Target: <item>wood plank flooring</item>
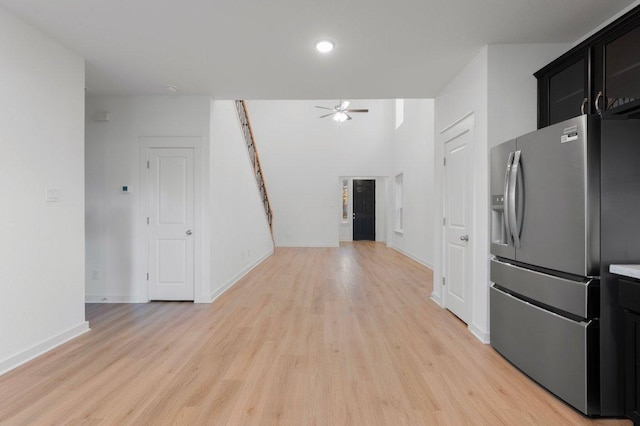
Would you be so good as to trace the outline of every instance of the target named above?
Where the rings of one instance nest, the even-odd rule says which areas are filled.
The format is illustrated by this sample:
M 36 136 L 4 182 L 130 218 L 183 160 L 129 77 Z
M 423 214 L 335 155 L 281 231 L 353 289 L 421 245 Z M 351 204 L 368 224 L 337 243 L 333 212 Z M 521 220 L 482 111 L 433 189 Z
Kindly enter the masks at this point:
M 632 424 L 624 420 L 588 420 L 523 375 L 489 347 L 476 340 L 461 321 L 429 300 L 433 280 L 429 270 L 379 243 L 349 243 L 337 248 L 278 248 L 273 255 L 212 304 L 156 303 L 137 305 L 87 305 L 87 315 L 92 331 L 5 375 L 0 377 L 0 424 L 47 424 L 330 425 L 430 425 L 434 424 L 521 425 Z

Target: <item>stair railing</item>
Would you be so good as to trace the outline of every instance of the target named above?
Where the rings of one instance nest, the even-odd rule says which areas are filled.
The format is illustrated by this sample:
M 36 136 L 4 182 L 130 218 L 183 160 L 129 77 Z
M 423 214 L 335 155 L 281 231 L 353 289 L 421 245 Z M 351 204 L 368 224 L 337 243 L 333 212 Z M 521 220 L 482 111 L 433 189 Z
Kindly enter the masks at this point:
M 253 167 L 254 174 L 258 187 L 261 199 L 272 235 L 273 235 L 273 212 L 270 204 L 259 157 L 255 143 L 255 139 L 249 118 L 247 113 L 246 102 L 243 100 L 236 100 L 235 102 L 239 120 L 244 138 Z

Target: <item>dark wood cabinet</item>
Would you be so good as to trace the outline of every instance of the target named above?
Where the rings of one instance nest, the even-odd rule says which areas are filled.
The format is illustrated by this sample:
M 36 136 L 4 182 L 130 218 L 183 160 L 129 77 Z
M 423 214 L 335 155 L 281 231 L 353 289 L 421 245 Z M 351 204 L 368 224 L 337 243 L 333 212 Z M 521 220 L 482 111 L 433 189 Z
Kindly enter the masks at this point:
M 595 86 L 594 91 L 599 98 L 594 102 L 597 112 L 606 117 L 626 116 L 633 112 L 638 113 L 640 109 L 640 20 L 636 19 L 618 27 L 594 46 L 594 60 L 596 65 L 593 69 Z
M 640 424 L 640 314 L 633 313 L 629 311 L 625 311 L 625 414 L 636 424 Z
M 590 49 L 584 49 L 569 55 L 564 56 L 536 74 L 538 81 L 538 129 L 585 113 L 592 113 L 589 100 L 591 90 L 590 71 Z
M 640 281 L 620 278 L 619 283 L 618 294 L 620 307 L 624 308 L 624 346 L 623 351 L 625 360 L 624 365 L 625 389 L 625 414 L 636 424 L 640 424 Z
M 538 129 L 585 113 L 597 113 L 606 118 L 640 118 L 640 8 L 639 6 L 578 45 L 534 74 L 538 81 Z

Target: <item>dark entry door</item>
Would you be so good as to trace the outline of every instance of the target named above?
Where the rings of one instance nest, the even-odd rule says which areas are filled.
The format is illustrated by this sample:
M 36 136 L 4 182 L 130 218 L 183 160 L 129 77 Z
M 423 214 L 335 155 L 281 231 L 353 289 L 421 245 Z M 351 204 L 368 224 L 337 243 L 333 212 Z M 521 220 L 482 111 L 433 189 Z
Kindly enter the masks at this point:
M 353 180 L 353 241 L 364 240 L 375 241 L 375 180 Z

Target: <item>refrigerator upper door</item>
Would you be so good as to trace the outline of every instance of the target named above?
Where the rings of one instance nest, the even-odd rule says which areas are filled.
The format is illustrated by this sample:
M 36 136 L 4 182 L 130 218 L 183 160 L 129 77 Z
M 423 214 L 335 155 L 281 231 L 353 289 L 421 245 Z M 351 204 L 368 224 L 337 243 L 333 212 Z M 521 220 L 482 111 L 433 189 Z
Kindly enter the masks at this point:
M 517 139 L 517 149 L 520 153 L 520 172 L 515 179 L 519 200 L 516 213 L 520 236 L 520 245 L 516 252 L 516 261 L 581 276 L 598 275 L 599 240 L 595 235 L 599 234 L 599 133 L 599 118 L 584 115 L 533 132 Z
M 506 205 L 510 170 L 516 148 L 516 139 L 503 143 L 491 149 L 490 154 L 490 163 L 491 179 L 490 183 L 491 199 L 491 253 L 496 256 L 508 259 L 515 260 L 515 248 L 513 244 L 513 240 L 508 223 L 507 211 L 509 206 Z

